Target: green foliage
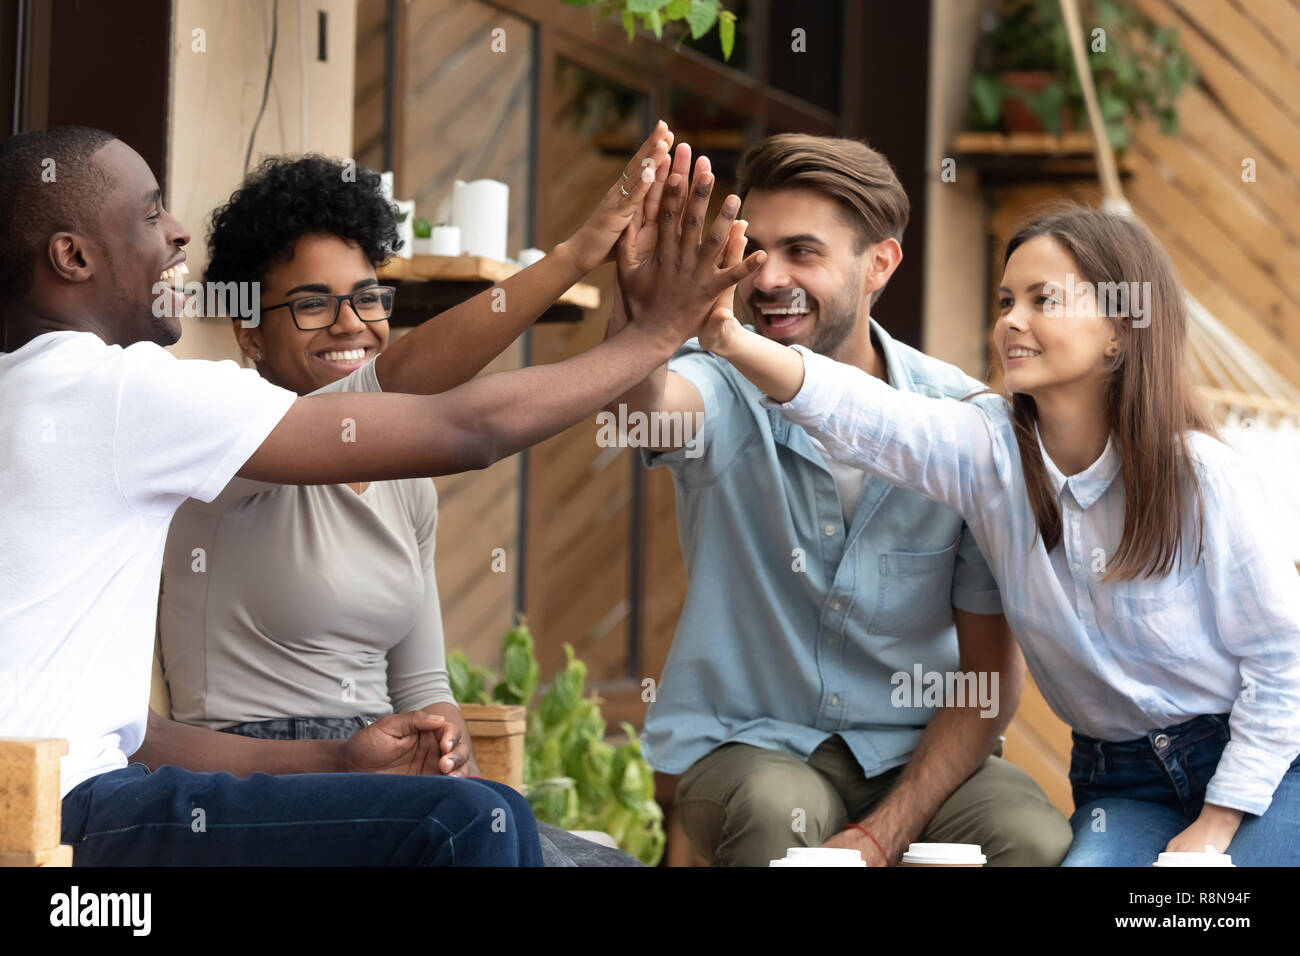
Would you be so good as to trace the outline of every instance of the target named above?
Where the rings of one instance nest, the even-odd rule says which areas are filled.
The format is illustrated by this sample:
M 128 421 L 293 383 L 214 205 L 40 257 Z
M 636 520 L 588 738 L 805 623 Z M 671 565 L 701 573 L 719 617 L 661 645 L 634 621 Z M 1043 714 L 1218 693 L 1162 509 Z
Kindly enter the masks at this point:
M 432 223 L 426 218 L 421 217 L 415 220 L 413 224 L 413 234 L 415 238 L 430 238 L 432 231 Z
M 1023 100 L 1049 132 L 1060 133 L 1063 116 L 1071 116 L 1076 129 L 1087 125 L 1084 100 L 1057 0 L 997 0 L 990 28 L 982 35 L 977 55 L 977 68 L 971 79 L 970 124 L 975 129 L 995 129 L 1001 120 L 1004 102 L 1011 97 Z M 1182 48 L 1175 29 L 1150 23 L 1128 0 L 1082 0 L 1081 9 L 1084 38 L 1102 117 L 1113 146 L 1121 154 L 1130 140 L 1130 123 L 1148 114 L 1158 119 L 1165 134 L 1178 133 L 1177 100 L 1184 87 L 1196 80 L 1196 68 Z M 1037 70 L 1053 74 L 1053 80 L 1035 94 L 1003 84 L 1001 73 Z M 1094 50 L 1093 30 L 1104 30 L 1105 51 Z
M 459 648 L 452 651 L 447 658 L 447 667 L 452 693 L 457 701 L 463 703 L 472 703 L 491 704 L 492 700 L 486 689 L 488 684 L 496 681 L 496 674 L 487 668 L 477 669 L 472 667 L 463 651 Z
M 723 8 L 720 0 L 560 0 L 564 5 L 593 8 L 594 22 L 598 24 L 617 12 L 630 44 L 634 39 L 638 22 L 653 33 L 658 41 L 663 39 L 666 26 L 677 25 L 676 35 L 681 36 L 688 32 L 692 39 L 697 40 L 709 33 L 716 23 L 718 27 L 719 39 L 724 59 L 729 61 L 735 45 L 737 19 L 735 14 Z
M 532 698 L 539 680 L 539 666 L 535 658 L 533 639 L 526 625 L 522 620 L 504 635 L 501 652 L 502 678 L 493 691 L 493 698 L 500 703 L 510 705 L 526 705 Z
M 523 617 L 504 635 L 501 651 L 501 679 L 487 669 L 473 669 L 460 649 L 448 654 L 448 672 L 457 701 L 526 705 L 524 791 L 537 819 L 568 829 L 587 829 L 608 832 L 624 851 L 653 867 L 662 855 L 665 839 L 660 808 L 654 799 L 654 773 L 641 754 L 634 728 L 625 722 L 622 727 L 629 740 L 615 747 L 605 742 L 606 727 L 598 695 L 584 696 L 587 668 L 566 642 L 566 663 L 535 707 L 531 706 L 540 675 L 531 634 Z M 484 688 L 495 683 L 493 697 Z

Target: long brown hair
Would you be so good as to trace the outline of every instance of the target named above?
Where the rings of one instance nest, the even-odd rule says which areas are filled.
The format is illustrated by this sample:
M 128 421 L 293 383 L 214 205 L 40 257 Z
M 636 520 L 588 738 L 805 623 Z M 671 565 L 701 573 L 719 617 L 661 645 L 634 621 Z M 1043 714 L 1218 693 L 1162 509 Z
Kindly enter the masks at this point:
M 1037 236 L 1051 237 L 1072 255 L 1084 279 L 1098 287 L 1105 283 L 1125 283 L 1124 289 L 1141 289 L 1146 304 L 1142 324 L 1135 325 L 1132 315 L 1109 314 L 1120 349 L 1109 362 L 1103 387 L 1105 415 L 1120 452 L 1125 504 L 1124 528 L 1116 553 L 1108 558 L 1105 579 L 1169 574 L 1180 555 L 1188 503 L 1195 502 L 1197 559 L 1202 548 L 1203 500 L 1186 440 L 1189 430 L 1215 434 L 1214 426 L 1190 384 L 1185 357 L 1188 315 L 1184 293 L 1171 260 L 1151 231 L 1137 219 L 1071 204 L 1053 207 L 1022 226 L 1008 244 L 1003 265 L 1020 245 Z M 1037 407 L 1031 395 L 1011 395 L 1012 417 L 1030 504 L 1046 549 L 1050 552 L 1061 539 L 1061 515 L 1049 485 L 1036 438 Z M 1095 296 L 1100 311 L 1105 305 L 1101 295 Z

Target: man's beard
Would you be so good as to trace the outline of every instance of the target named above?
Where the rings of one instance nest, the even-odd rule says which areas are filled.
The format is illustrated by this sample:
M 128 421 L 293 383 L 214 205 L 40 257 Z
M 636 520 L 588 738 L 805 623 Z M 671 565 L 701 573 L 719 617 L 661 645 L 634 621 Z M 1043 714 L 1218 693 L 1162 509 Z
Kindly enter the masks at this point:
M 861 268 L 857 268 L 853 275 L 840 289 L 832 300 L 810 302 L 816 309 L 817 318 L 811 334 L 811 340 L 806 342 L 797 339 L 786 340 L 793 344 L 801 344 L 815 352 L 835 358 L 839 350 L 852 333 L 857 323 L 860 304 Z M 751 313 L 750 320 L 751 324 L 761 331 L 763 327 Z M 751 312 L 759 311 L 752 302 L 748 302 Z
M 831 302 L 818 303 L 817 318 L 808 347 L 813 351 L 833 358 L 855 328 L 858 319 L 859 299 L 857 282 L 844 286 L 841 295 Z
M 114 290 L 114 305 L 119 314 L 124 317 L 124 328 L 129 330 L 130 344 L 142 341 L 152 342 L 161 346 L 170 346 L 179 341 L 179 331 L 168 324 L 167 318 L 156 314 L 154 306 L 155 300 L 152 291 L 143 304 L 136 301 L 122 282 L 106 247 L 104 255 L 111 286 Z M 148 317 L 148 327 L 140 330 L 138 317 L 142 310 Z

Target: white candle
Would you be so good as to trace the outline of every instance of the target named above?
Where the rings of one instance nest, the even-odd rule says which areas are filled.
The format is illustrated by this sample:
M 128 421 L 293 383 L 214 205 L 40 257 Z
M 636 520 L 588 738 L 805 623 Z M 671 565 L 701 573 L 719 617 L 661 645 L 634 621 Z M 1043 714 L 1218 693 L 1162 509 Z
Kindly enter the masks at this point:
M 453 224 L 461 230 L 461 249 L 471 255 L 505 261 L 507 244 L 509 188 L 505 183 L 483 179 L 471 182 L 455 181 L 453 196 Z
M 458 256 L 461 251 L 461 238 L 460 229 L 455 226 L 435 226 L 431 232 L 432 254 L 446 256 Z

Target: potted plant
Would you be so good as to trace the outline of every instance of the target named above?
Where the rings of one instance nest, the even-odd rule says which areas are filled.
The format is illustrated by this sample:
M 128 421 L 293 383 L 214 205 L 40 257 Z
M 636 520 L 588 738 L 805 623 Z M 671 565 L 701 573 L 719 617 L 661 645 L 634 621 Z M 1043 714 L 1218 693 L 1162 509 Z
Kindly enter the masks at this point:
M 521 708 L 527 707 L 522 746 L 522 790 L 538 819 L 565 829 L 599 831 L 609 834 L 623 851 L 651 866 L 658 864 L 665 844 L 661 809 L 654 798 L 654 773 L 641 754 L 639 740 L 632 725 L 622 724 L 628 742 L 615 746 L 605 742 L 606 727 L 597 694 L 583 697 L 587 666 L 575 657 L 572 645 L 565 644 L 567 662 L 535 707 L 529 706 L 538 685 L 539 669 L 526 620 L 521 616 L 516 627 L 506 632 L 501 645 L 501 676 L 485 668 L 473 668 L 460 648 L 448 654 L 447 668 L 454 697 L 467 708 L 477 704 L 476 717 L 512 722 Z M 489 774 L 480 759 L 480 769 Z
M 1046 131 L 1053 133 L 1081 127 L 1085 116 L 1082 94 L 1057 0 L 993 0 L 983 19 L 971 88 L 971 128 L 1009 132 Z M 1150 23 L 1126 0 L 1085 0 L 1081 3 L 1091 68 L 1101 111 L 1112 144 L 1120 152 L 1129 144 L 1129 123 L 1147 114 L 1158 117 L 1166 134 L 1177 133 L 1176 102 L 1183 88 L 1195 79 L 1196 70 L 1179 43 L 1176 30 Z

